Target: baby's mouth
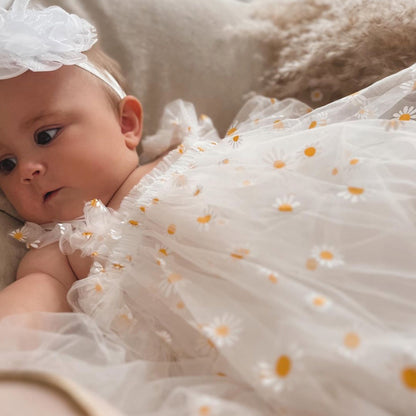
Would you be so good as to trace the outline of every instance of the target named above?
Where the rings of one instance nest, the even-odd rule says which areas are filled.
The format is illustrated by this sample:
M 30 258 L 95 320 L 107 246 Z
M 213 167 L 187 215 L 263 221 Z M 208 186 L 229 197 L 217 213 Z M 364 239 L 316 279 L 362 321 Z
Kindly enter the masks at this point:
M 58 188 L 52 191 L 47 192 L 44 196 L 43 198 L 44 202 L 46 202 L 48 201 L 56 195 L 62 188 Z

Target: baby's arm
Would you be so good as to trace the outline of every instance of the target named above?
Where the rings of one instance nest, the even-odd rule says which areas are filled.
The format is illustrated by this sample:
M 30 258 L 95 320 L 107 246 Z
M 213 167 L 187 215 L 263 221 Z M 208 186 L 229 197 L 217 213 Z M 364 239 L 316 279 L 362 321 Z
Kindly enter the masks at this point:
M 29 251 L 22 260 L 18 269 L 16 281 L 0 292 L 0 319 L 5 316 L 11 314 L 40 311 L 49 312 L 68 312 L 71 310 L 66 299 L 67 292 L 76 278 L 70 266 L 66 257 L 60 251 L 57 243 L 46 246 L 43 248 Z

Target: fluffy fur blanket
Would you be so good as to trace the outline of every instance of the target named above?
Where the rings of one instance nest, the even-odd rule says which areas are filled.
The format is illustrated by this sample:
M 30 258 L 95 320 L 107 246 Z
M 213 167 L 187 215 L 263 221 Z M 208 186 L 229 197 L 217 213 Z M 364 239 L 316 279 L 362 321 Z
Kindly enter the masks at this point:
M 416 62 L 416 2 L 405 0 L 258 0 L 253 3 L 252 18 L 260 24 L 256 27 L 252 26 L 250 30 L 257 30 L 257 35 L 274 49 L 272 63 L 264 76 L 264 94 L 278 98 L 295 97 L 315 107 L 322 105 L 354 92 L 371 84 Z

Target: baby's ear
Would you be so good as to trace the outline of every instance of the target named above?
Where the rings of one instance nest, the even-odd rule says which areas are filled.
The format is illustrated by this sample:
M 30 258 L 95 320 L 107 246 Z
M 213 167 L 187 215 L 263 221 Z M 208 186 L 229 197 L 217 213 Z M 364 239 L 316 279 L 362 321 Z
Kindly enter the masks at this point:
M 122 134 L 125 136 L 126 144 L 129 149 L 135 150 L 140 141 L 142 133 L 142 108 L 141 104 L 137 98 L 128 94 L 120 103 L 119 108 L 120 126 Z

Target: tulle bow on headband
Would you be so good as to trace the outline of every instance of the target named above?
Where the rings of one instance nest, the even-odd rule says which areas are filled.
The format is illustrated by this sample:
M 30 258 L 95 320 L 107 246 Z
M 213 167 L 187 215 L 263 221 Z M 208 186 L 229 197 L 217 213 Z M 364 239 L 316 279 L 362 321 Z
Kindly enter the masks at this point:
M 82 53 L 90 49 L 98 39 L 95 28 L 87 21 L 74 14 L 70 14 L 58 6 L 43 8 L 28 7 L 30 0 L 14 0 L 9 9 L 0 7 L 0 80 L 16 77 L 28 70 L 36 72 L 43 71 L 52 71 L 58 69 L 63 65 L 77 65 L 99 77 L 116 91 L 121 98 L 125 95 L 120 86 L 109 73 L 103 73 L 89 62 L 86 55 Z

